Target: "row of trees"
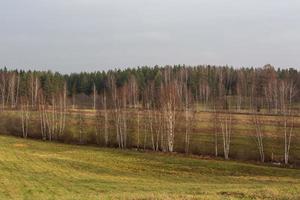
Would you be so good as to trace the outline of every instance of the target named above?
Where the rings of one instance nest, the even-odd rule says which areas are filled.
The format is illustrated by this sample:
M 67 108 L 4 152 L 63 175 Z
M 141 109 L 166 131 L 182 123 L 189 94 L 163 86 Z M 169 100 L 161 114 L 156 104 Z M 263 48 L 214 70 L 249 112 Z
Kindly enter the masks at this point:
M 30 105 L 36 105 L 38 97 L 38 90 L 42 89 L 47 102 L 52 102 L 52 94 L 62 89 L 63 85 L 66 84 L 67 95 L 73 107 L 81 107 L 85 105 L 81 98 L 83 95 L 91 97 L 89 106 L 95 108 L 97 96 L 102 94 L 110 89 L 110 80 L 113 76 L 117 88 L 123 87 L 134 79 L 138 93 L 135 100 L 137 102 L 142 102 L 144 95 L 144 91 L 147 90 L 148 85 L 154 84 L 155 88 L 159 87 L 166 80 L 165 71 L 169 71 L 170 76 L 182 79 L 185 79 L 185 83 L 191 95 L 190 99 L 202 105 L 204 109 L 208 109 L 213 110 L 214 102 L 225 96 L 230 96 L 224 104 L 224 110 L 231 103 L 231 108 L 239 111 L 244 110 L 250 110 L 256 97 L 260 100 L 255 100 L 257 109 L 264 109 L 269 112 L 278 113 L 283 109 L 280 105 L 280 95 L 282 88 L 282 82 L 289 82 L 296 92 L 300 90 L 300 72 L 294 69 L 276 69 L 270 65 L 267 65 L 262 68 L 243 68 L 237 69 L 229 67 L 203 66 L 190 67 L 186 66 L 146 67 L 131 69 L 107 71 L 88 73 L 84 72 L 79 74 L 75 73 L 64 75 L 58 73 L 30 71 L 10 71 L 5 68 L 0 70 L 0 91 L 2 108 L 7 107 L 14 108 L 19 102 L 17 97 L 26 95 L 30 97 Z M 294 93 L 293 99 L 296 103 L 300 101 L 300 93 Z
M 178 123 L 183 123 L 184 130 L 180 130 L 184 141 L 184 151 L 189 154 L 189 149 L 193 124 L 197 112 L 200 108 L 211 111 L 213 115 L 215 138 L 215 155 L 218 156 L 219 134 L 222 135 L 223 154 L 225 159 L 229 159 L 232 130 L 232 112 L 244 110 L 252 114 L 255 127 L 257 146 L 261 161 L 265 162 L 263 125 L 260 113 L 262 110 L 280 115 L 284 138 L 284 161 L 287 165 L 289 159 L 289 155 L 294 129 L 294 119 L 296 112 L 295 104 L 299 101 L 300 73 L 294 69 L 284 70 L 275 70 L 272 66 L 268 65 L 262 68 L 255 69 L 249 68 L 235 69 L 227 67 L 200 66 L 196 67 L 176 66 L 131 69 L 103 72 L 62 75 L 58 73 L 46 72 L 38 72 L 10 71 L 6 69 L 0 70 L 0 88 L 2 104 L 2 109 L 20 109 L 23 137 L 27 138 L 30 115 L 37 113 L 40 125 L 41 139 L 46 140 L 58 139 L 64 132 L 67 113 L 70 108 L 79 108 L 82 103 L 77 95 L 82 94 L 88 95 L 92 102 L 91 109 L 97 110 L 95 117 L 96 123 L 95 127 L 96 143 L 100 142 L 99 137 L 104 140 L 105 145 L 109 145 L 109 135 L 111 127 L 110 119 L 114 120 L 112 124 L 116 139 L 119 148 L 128 148 L 128 137 L 132 132 L 129 128 L 128 123 L 133 120 L 137 128 L 137 147 L 145 146 L 149 139 L 152 150 L 157 150 L 173 152 L 176 128 Z M 79 122 L 80 143 L 82 143 L 83 124 L 84 118 L 81 114 L 81 110 L 77 110 Z M 147 131 L 150 138 L 144 133 L 141 139 L 141 117 L 145 126 L 142 130 Z M 132 119 L 133 112 L 135 117 Z

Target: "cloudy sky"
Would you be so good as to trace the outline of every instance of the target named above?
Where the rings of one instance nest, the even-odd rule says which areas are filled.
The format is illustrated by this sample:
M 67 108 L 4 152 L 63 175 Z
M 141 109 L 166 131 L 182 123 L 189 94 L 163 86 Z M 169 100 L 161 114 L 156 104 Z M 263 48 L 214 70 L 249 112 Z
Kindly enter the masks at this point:
M 66 73 L 72 72 L 100 70 L 114 68 L 134 67 L 145 65 L 186 64 L 190 65 L 203 64 L 230 65 L 238 67 L 243 66 L 260 66 L 270 63 L 278 67 L 300 67 L 300 0 L 294 0 L 0 0 L 0 67 L 6 66 L 10 68 L 35 69 L 49 69 Z

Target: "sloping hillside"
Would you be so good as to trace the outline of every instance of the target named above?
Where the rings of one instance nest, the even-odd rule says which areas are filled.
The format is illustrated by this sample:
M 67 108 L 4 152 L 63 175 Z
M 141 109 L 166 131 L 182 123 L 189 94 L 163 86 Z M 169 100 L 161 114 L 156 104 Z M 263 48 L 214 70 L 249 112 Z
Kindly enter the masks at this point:
M 0 199 L 300 199 L 300 170 L 294 169 L 289 169 L 241 163 L 232 161 L 221 161 L 207 160 L 194 157 L 186 157 L 181 155 L 127 151 L 122 151 L 111 149 L 69 145 L 20 139 L 12 137 L 0 136 Z

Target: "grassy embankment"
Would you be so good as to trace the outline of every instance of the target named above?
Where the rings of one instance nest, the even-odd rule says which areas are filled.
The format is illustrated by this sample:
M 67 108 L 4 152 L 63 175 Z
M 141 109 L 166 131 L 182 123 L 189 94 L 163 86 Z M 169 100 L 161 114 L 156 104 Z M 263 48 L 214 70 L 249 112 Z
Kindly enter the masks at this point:
M 233 161 L 207 160 L 194 157 L 171 154 L 154 153 L 146 152 L 141 153 L 136 151 L 111 149 L 69 145 L 21 139 L 4 136 L 0 136 L 0 199 L 122 199 L 273 199 L 300 199 L 300 170 L 257 165 Z

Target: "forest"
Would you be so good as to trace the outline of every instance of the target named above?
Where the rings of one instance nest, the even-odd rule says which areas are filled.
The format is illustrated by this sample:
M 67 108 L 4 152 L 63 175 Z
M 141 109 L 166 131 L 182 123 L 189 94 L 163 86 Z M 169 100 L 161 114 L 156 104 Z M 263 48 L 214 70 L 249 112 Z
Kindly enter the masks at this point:
M 179 65 L 177 66 L 167 66 L 143 67 L 93 72 L 87 72 L 64 74 L 48 71 L 30 71 L 1 69 L 0 74 L 1 118 L 0 127 L 1 133 L 19 136 L 25 138 L 32 138 L 69 143 L 98 145 L 123 149 L 130 148 L 140 150 L 146 150 L 192 154 L 246 160 L 277 163 L 287 165 L 300 165 L 300 137 L 299 133 L 300 129 L 300 72 L 294 68 L 284 69 L 277 69 L 269 64 L 259 68 L 235 68 L 227 66 L 191 66 Z

